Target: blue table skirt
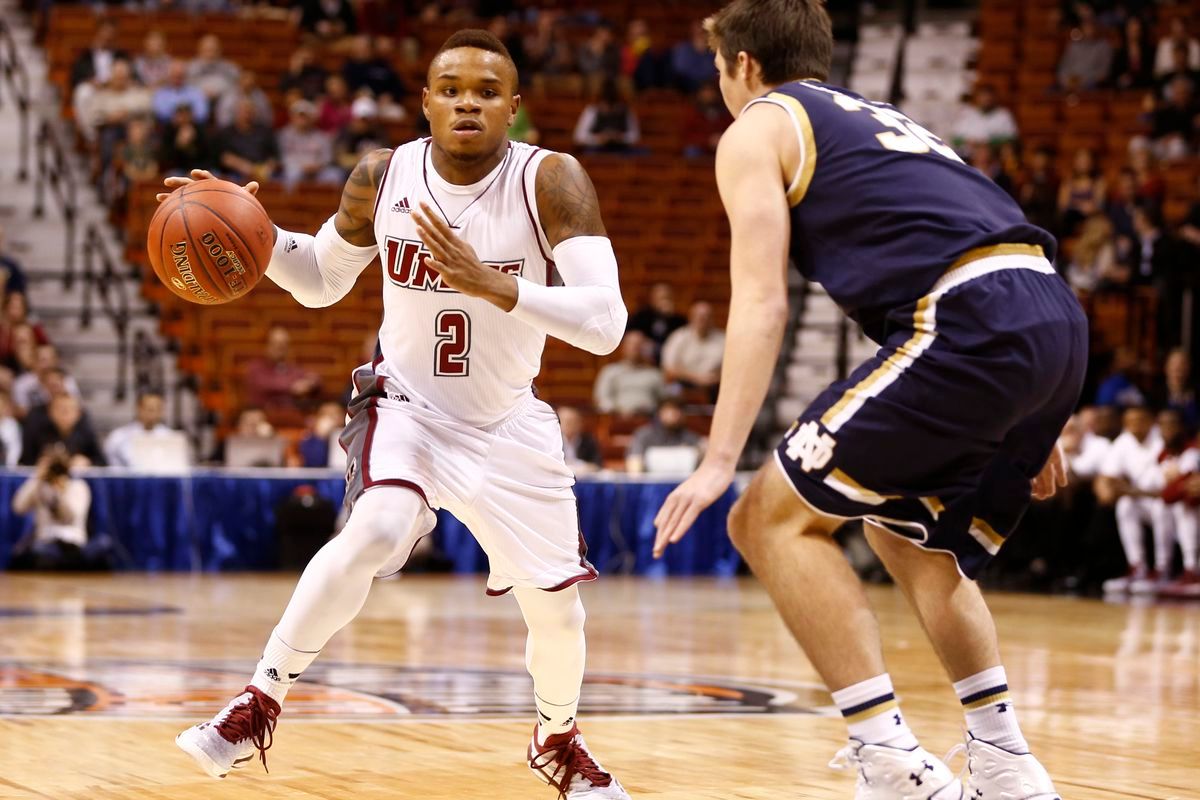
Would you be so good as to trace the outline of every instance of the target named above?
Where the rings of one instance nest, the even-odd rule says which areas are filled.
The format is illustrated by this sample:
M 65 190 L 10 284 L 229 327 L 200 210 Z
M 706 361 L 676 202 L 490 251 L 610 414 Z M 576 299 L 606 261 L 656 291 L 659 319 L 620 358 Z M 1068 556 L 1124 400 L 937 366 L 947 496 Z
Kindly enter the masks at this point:
M 325 471 L 233 472 L 211 470 L 183 476 L 151 476 L 95 471 L 84 476 L 92 491 L 90 535 L 112 537 L 128 568 L 149 571 L 267 570 L 276 567 L 275 508 L 299 486 L 307 485 L 340 506 L 345 489 L 342 476 Z M 650 557 L 654 536 L 653 517 L 676 483 L 590 480 L 576 484 L 581 528 L 589 549 L 589 558 L 603 573 L 653 575 L 733 575 L 739 559 L 727 536 L 724 520 L 737 494 L 732 489 L 700 517 L 690 534 L 657 562 Z M 435 541 L 460 573 L 486 572 L 488 561 L 465 526 L 448 513 L 440 512 Z M 11 513 L 11 497 L 28 476 L 26 471 L 0 471 L 0 569 L 6 564 L 13 546 L 30 527 L 31 519 Z

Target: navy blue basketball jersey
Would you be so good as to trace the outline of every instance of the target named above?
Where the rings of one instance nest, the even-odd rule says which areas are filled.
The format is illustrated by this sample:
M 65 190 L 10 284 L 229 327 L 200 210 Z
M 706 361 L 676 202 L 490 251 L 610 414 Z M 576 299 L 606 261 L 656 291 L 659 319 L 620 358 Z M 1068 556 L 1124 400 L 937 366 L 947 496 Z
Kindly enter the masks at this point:
M 832 298 L 878 342 L 884 337 L 884 315 L 923 296 L 949 268 L 968 259 L 1007 252 L 1036 252 L 1038 247 L 1052 259 L 1056 242 L 1048 232 L 1028 223 L 1017 203 L 991 180 L 962 161 L 950 147 L 890 105 L 869 101 L 845 89 L 811 81 L 787 83 L 751 103 L 774 103 L 790 113 L 801 145 L 801 164 L 787 191 L 791 221 L 790 256 L 803 276 L 822 285 Z

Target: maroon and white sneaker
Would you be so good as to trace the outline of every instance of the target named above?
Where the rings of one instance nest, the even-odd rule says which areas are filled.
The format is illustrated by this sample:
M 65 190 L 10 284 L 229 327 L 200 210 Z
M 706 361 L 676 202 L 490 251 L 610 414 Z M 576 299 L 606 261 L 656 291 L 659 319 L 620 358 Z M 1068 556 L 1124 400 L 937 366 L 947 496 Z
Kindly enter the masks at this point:
M 1130 593 L 1133 583 L 1147 580 L 1150 576 L 1149 570 L 1143 565 L 1132 565 L 1125 575 L 1105 580 L 1102 585 L 1102 591 L 1105 595 Z
M 1200 573 L 1193 570 L 1185 570 L 1173 581 L 1162 587 L 1159 592 L 1160 597 L 1175 599 L 1200 599 Z
M 256 750 L 266 770 L 266 750 L 272 746 L 273 734 L 281 709 L 279 704 L 256 687 L 248 685 L 244 691 L 211 720 L 186 729 L 175 738 L 176 744 L 189 755 L 212 777 L 223 778 L 233 769 L 240 768 L 253 759 Z
M 534 734 L 526 756 L 529 767 L 536 777 L 558 791 L 559 800 L 631 800 L 629 795 L 612 775 L 604 770 L 590 754 L 577 726 L 562 734 L 547 737 L 545 744 L 538 744 L 538 729 L 535 725 Z

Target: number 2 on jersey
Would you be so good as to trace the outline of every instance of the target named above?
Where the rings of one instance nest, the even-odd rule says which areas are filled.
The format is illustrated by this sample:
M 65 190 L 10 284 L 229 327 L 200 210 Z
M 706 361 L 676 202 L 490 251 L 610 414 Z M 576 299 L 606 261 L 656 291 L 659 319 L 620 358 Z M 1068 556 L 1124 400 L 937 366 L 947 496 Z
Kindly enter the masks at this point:
M 883 106 L 870 104 L 836 92 L 835 99 L 838 105 L 845 110 L 854 112 L 864 110 L 871 111 L 874 119 L 892 130 L 877 134 L 876 138 L 887 150 L 916 154 L 923 154 L 933 152 L 962 164 L 962 160 L 953 149 L 941 141 L 938 137 L 897 110 Z
M 439 377 L 463 377 L 469 374 L 469 356 L 471 337 L 470 317 L 462 310 L 450 309 L 441 311 L 436 317 L 435 326 L 437 337 L 435 348 L 435 375 Z

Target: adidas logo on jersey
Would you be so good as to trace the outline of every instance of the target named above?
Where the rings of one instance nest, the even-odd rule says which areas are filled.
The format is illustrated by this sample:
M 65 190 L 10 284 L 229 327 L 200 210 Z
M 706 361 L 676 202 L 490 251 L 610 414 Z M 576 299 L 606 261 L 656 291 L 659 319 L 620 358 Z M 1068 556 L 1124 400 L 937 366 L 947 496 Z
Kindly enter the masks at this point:
M 391 211 L 406 214 L 410 214 L 411 210 L 407 196 L 403 198 L 392 206 Z

